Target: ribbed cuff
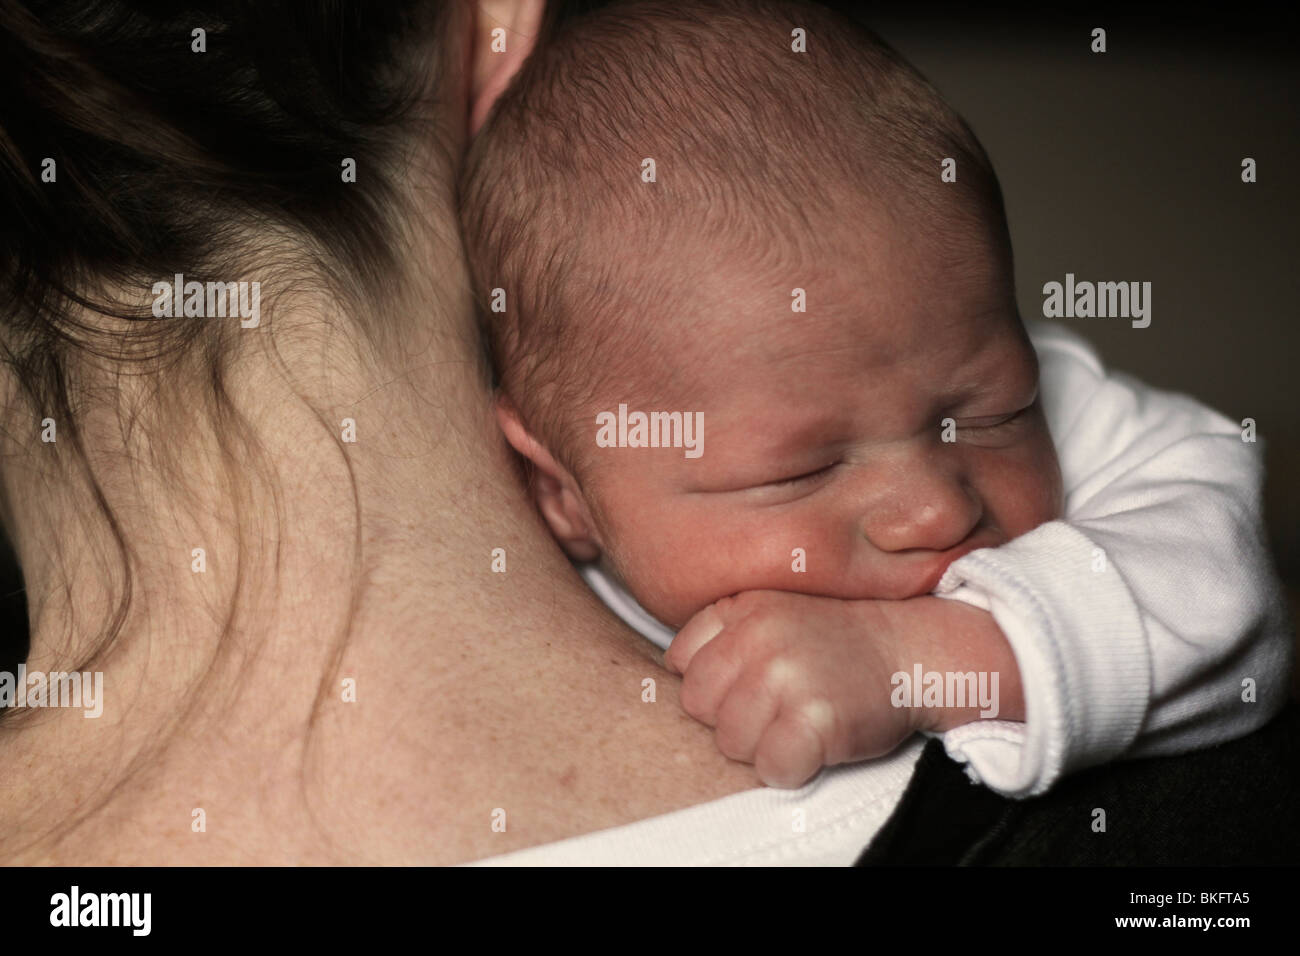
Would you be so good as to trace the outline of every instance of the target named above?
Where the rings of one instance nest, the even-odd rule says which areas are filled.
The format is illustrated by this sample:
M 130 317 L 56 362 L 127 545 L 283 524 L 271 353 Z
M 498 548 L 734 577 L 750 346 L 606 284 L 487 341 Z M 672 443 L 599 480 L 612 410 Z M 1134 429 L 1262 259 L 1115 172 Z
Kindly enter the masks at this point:
M 1151 680 L 1150 654 L 1140 610 L 1120 572 L 1098 546 L 1068 523 L 1054 520 L 1000 547 L 973 551 L 952 564 L 935 589 L 936 596 L 963 601 L 990 611 L 1010 644 L 1018 664 L 1025 697 L 1026 723 L 991 720 L 971 722 L 941 735 L 950 758 L 967 764 L 968 775 L 1007 797 L 1022 798 L 1045 793 L 1063 774 L 1113 759 L 1133 745 L 1149 707 Z

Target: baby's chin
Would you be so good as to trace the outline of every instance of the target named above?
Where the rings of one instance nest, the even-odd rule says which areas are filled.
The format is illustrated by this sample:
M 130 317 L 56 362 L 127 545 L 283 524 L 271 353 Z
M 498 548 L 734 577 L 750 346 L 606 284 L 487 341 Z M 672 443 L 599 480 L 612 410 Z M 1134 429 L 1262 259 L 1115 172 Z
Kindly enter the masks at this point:
M 692 615 L 718 598 L 700 603 L 698 596 L 688 596 L 678 592 L 662 574 L 657 574 L 654 569 L 642 568 L 642 574 L 625 574 L 619 562 L 606 551 L 597 560 L 597 565 L 606 576 L 634 598 L 641 607 L 663 625 L 677 631 L 683 627 Z

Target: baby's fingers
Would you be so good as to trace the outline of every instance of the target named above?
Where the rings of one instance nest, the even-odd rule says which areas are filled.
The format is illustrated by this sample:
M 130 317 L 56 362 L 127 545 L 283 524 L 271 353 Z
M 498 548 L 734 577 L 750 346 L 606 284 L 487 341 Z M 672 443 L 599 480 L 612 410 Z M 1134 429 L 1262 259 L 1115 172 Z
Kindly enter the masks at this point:
M 833 716 L 830 703 L 823 701 L 814 701 L 795 710 L 784 709 L 764 732 L 755 756 L 755 770 L 766 785 L 774 788 L 793 789 L 800 787 L 816 774 L 827 761 L 826 743 L 833 728 Z
M 669 670 L 684 675 L 697 651 L 715 637 L 724 627 L 723 617 L 715 605 L 709 605 L 693 615 L 674 639 L 665 655 L 665 663 Z
M 718 710 L 715 734 L 715 742 L 720 752 L 731 759 L 753 764 L 760 741 L 766 729 L 777 717 L 781 709 L 781 697 L 763 677 L 761 669 L 751 668 L 737 678 L 726 695 Z M 701 657 L 697 663 L 702 664 L 706 659 Z
M 680 693 L 680 705 L 690 716 L 709 726 L 717 726 L 720 709 L 746 665 L 743 642 L 732 639 L 735 635 L 729 630 L 726 635 L 701 648 L 692 658 L 683 678 Z

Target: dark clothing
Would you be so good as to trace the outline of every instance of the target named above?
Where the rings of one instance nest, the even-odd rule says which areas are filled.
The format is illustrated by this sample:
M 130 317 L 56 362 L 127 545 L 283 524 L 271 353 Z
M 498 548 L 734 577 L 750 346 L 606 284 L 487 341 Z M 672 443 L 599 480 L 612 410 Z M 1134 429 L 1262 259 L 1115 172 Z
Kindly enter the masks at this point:
M 856 862 L 858 866 L 909 864 L 948 865 L 1098 865 L 1114 866 L 1300 864 L 1300 706 L 1293 701 L 1269 724 L 1244 738 L 1185 755 L 1115 762 L 1070 776 L 1045 795 L 1022 801 L 1005 798 L 969 780 L 961 765 L 948 758 L 939 739 L 928 741 L 899 806 Z M 1097 808 L 1105 811 L 1105 832 L 1094 832 Z

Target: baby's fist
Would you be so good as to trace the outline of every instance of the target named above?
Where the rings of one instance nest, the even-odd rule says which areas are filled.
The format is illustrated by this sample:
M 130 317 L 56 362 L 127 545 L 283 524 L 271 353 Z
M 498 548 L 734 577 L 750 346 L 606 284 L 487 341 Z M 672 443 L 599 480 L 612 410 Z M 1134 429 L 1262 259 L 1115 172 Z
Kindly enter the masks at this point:
M 723 599 L 699 611 L 678 634 L 664 659 L 670 668 L 684 674 L 680 701 L 689 715 L 714 728 L 718 750 L 732 759 L 753 763 L 761 779 L 771 787 L 800 787 L 823 766 L 887 754 L 913 731 L 910 711 L 890 706 L 891 676 L 896 669 L 889 660 L 888 621 L 873 602 L 840 600 L 779 591 L 753 591 Z

